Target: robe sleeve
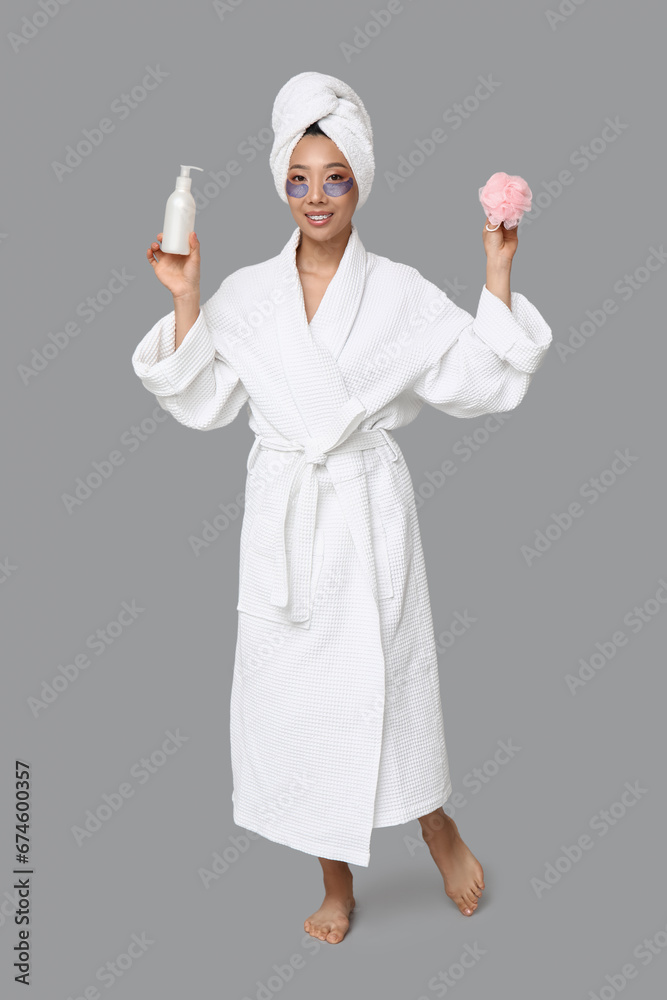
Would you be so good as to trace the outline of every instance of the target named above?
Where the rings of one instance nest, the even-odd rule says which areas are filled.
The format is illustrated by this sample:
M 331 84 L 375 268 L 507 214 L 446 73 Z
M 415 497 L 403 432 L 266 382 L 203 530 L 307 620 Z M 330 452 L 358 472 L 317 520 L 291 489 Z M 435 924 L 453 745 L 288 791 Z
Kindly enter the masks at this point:
M 132 366 L 145 388 L 155 395 L 161 407 L 171 413 L 177 421 L 188 427 L 200 430 L 209 430 L 231 424 L 250 396 L 224 354 L 225 337 L 234 323 L 227 304 L 226 278 L 216 293 L 201 306 L 197 319 L 175 351 L 175 310 L 157 321 L 137 346 L 132 356 Z
M 415 397 L 448 414 L 460 417 L 472 417 L 515 409 L 523 399 L 534 374 L 542 363 L 545 353 L 552 341 L 552 331 L 535 306 L 519 292 L 511 292 L 511 309 L 484 285 L 481 293 L 475 318 L 453 303 L 440 289 L 445 302 L 439 317 L 432 321 L 426 341 L 428 348 L 422 369 L 410 388 Z

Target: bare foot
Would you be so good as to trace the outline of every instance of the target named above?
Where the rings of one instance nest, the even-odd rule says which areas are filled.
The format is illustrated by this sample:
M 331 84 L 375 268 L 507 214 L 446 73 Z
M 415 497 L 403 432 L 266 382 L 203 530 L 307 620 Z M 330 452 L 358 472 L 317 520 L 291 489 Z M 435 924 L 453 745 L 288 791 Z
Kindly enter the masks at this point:
M 349 917 L 355 905 L 352 889 L 352 874 L 347 863 L 320 858 L 324 874 L 325 896 L 322 906 L 304 922 L 304 930 L 312 936 L 329 943 L 338 943 L 342 941 L 349 927 Z
M 330 943 L 338 943 L 342 941 L 349 927 L 349 916 L 355 904 L 354 898 L 341 899 L 333 898 L 326 895 L 321 907 L 304 922 L 304 929 L 312 936 Z
M 420 819 L 424 839 L 438 868 L 442 874 L 446 894 L 453 900 L 464 915 L 469 916 L 477 909 L 479 899 L 485 886 L 482 867 L 460 836 L 456 823 L 441 808 Z

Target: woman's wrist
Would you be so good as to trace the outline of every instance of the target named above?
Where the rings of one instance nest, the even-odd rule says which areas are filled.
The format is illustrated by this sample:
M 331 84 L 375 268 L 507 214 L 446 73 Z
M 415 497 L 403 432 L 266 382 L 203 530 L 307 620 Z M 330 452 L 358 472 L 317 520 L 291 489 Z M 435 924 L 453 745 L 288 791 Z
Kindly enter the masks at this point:
M 487 289 L 501 299 L 507 307 L 511 309 L 511 294 L 510 285 L 511 263 L 498 263 L 487 260 L 486 279 L 486 285 Z
M 187 334 L 197 320 L 200 310 L 200 296 L 196 294 L 191 297 L 187 296 L 174 297 L 175 331 L 175 350 L 177 350 Z
M 199 305 L 200 298 L 200 294 L 199 289 L 176 296 L 177 295 L 173 295 L 174 303 L 179 302 L 195 302 Z

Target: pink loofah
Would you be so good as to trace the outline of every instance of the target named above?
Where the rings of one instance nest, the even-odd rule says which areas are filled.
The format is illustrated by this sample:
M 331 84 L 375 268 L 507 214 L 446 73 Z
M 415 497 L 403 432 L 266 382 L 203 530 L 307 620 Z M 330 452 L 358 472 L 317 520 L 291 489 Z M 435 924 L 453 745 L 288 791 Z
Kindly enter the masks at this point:
M 531 210 L 532 193 L 526 181 L 518 175 L 509 175 L 504 172 L 497 172 L 492 175 L 484 186 L 479 188 L 478 192 L 480 201 L 490 223 L 494 225 L 497 230 L 502 222 L 507 230 L 517 226 L 524 212 Z

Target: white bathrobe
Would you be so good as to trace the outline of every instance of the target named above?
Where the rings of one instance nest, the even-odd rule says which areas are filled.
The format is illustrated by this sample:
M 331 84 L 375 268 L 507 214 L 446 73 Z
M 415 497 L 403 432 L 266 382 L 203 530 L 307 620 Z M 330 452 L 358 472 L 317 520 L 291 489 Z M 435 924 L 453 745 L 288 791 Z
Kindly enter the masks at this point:
M 279 255 L 230 274 L 208 300 L 178 349 L 174 352 L 174 311 L 159 320 L 138 344 L 132 358 L 134 371 L 161 406 L 187 427 L 205 431 L 230 425 L 246 402 L 255 441 L 249 453 L 241 540 L 237 636 L 231 702 L 232 801 L 235 824 L 307 854 L 368 866 L 372 828 L 405 823 L 440 807 L 451 793 L 432 617 L 412 481 L 401 450 L 390 431 L 414 420 L 425 402 L 449 415 L 466 418 L 510 410 L 519 405 L 552 339 L 551 328 L 523 294 L 512 292 L 512 311 L 483 285 L 475 319 L 414 268 L 366 251 L 354 224 L 345 252 L 310 325 L 307 321 L 295 257 L 300 231 L 298 226 Z

